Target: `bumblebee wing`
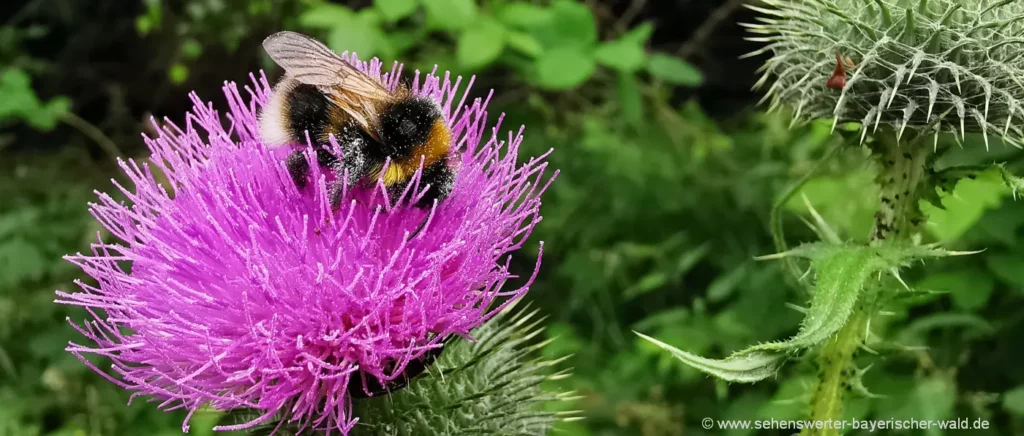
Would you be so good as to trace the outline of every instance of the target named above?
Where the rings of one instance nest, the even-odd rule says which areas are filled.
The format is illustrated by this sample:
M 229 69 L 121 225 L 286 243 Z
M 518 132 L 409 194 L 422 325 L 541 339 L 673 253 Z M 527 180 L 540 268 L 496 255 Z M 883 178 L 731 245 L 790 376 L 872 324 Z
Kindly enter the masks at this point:
M 301 83 L 328 88 L 343 88 L 345 93 L 354 94 L 360 97 L 376 100 L 386 99 L 390 94 L 380 83 L 358 70 L 322 43 L 308 36 L 296 32 L 282 31 L 269 36 L 263 43 L 263 47 L 270 57 L 292 77 Z
M 269 36 L 263 43 L 264 49 L 273 60 L 285 70 L 288 76 L 301 83 L 320 87 L 322 91 L 333 97 L 332 101 L 358 123 L 375 139 L 379 139 L 374 127 L 377 123 L 375 107 L 378 103 L 391 99 L 391 93 L 378 82 L 357 69 L 320 42 L 308 36 L 296 32 L 282 31 Z

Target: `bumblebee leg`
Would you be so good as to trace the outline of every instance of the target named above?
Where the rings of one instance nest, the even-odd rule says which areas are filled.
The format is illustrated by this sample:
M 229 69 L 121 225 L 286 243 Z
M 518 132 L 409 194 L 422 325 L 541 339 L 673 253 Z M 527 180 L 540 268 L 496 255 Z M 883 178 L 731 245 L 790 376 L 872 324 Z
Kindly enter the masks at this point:
M 425 227 L 429 219 L 429 215 L 428 217 L 424 217 L 424 218 L 421 222 L 410 234 L 407 240 L 411 240 L 415 238 Z
M 307 179 L 310 169 L 309 164 L 304 154 L 300 149 L 290 154 L 286 159 L 286 167 L 296 186 L 300 189 L 304 188 L 307 184 Z

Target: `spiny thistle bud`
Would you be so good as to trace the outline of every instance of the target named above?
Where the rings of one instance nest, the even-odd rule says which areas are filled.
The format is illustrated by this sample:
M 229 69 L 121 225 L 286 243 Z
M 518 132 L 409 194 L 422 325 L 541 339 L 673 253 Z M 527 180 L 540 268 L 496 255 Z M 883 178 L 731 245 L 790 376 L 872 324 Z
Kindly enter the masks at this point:
M 1001 137 L 1014 146 L 1021 146 L 1022 130 L 1014 121 L 1024 115 L 1024 38 L 1016 36 L 1024 33 L 1024 2 L 1012 0 L 995 1 L 919 0 L 763 0 L 767 7 L 750 6 L 764 15 L 754 24 L 746 24 L 758 36 L 750 39 L 769 44 L 751 55 L 772 53 L 756 86 L 761 86 L 774 79 L 764 99 L 771 99 L 771 110 L 785 103 L 794 107 L 798 119 L 832 118 L 836 122 L 861 122 L 861 141 L 883 125 L 895 131 L 898 140 L 908 129 L 915 133 L 952 132 L 962 138 L 967 132 L 984 134 L 987 148 L 989 133 Z

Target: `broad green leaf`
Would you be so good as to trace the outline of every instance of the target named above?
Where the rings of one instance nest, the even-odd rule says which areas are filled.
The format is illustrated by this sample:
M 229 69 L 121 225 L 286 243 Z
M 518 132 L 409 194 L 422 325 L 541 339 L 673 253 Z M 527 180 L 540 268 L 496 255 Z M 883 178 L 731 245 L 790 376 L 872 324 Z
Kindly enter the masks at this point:
M 152 20 L 147 16 L 143 15 L 136 18 L 135 25 L 137 31 L 140 35 L 144 36 L 149 34 L 152 30 L 154 26 Z
M 336 4 L 323 2 L 314 4 L 313 6 L 303 12 L 299 17 L 299 24 L 304 27 L 319 29 L 332 29 L 349 23 L 352 21 L 354 14 L 352 10 L 344 6 Z
M 921 201 L 920 206 L 922 211 L 928 218 L 926 229 L 938 239 L 944 241 L 956 240 L 981 219 L 985 211 L 993 209 L 1000 205 L 1004 196 L 1009 192 L 998 170 L 981 172 L 972 178 L 963 178 L 957 182 L 952 193 L 938 193 L 942 209 L 929 202 Z
M 744 383 L 753 383 L 775 375 L 786 359 L 785 355 L 781 353 L 761 352 L 737 353 L 725 359 L 708 359 L 686 352 L 653 338 L 640 333 L 634 332 L 642 338 L 664 349 L 689 366 L 726 381 Z
M 34 128 L 43 131 L 48 131 L 53 129 L 62 116 L 70 110 L 71 102 L 67 97 L 59 96 L 52 99 L 42 106 L 37 110 L 25 113 L 25 121 Z
M 800 376 L 795 375 L 779 380 L 779 385 L 772 398 L 758 409 L 757 417 L 761 419 L 792 420 L 806 418 L 806 410 L 810 398 L 806 395 L 808 386 L 813 386 L 816 381 L 812 376 Z M 750 419 L 749 415 L 742 419 Z
M 200 42 L 194 38 L 188 38 L 183 41 L 181 45 L 181 51 L 183 56 L 189 59 L 193 59 L 197 58 L 202 55 L 203 48 Z
M 571 89 L 586 81 L 593 73 L 595 69 L 595 63 L 591 54 L 577 48 L 563 47 L 545 51 L 538 59 L 535 65 L 538 83 L 543 87 L 550 89 Z
M 412 31 L 392 30 L 382 33 L 385 42 L 382 46 L 381 54 L 385 56 L 384 47 L 386 47 L 393 52 L 387 53 L 391 58 L 407 51 L 421 42 L 426 35 L 426 28 L 420 28 Z
M 180 84 L 187 80 L 189 73 L 188 67 L 179 63 L 177 63 L 172 65 L 168 71 L 168 77 L 171 82 L 175 84 Z
M 657 312 L 636 322 L 631 326 L 635 330 L 650 330 L 661 329 L 677 325 L 681 325 L 690 319 L 690 309 L 686 307 L 679 307 L 662 310 Z
M 199 436 L 217 436 L 218 432 L 213 431 L 213 427 L 215 427 L 225 412 L 219 411 L 210 407 L 203 407 L 195 413 L 190 422 L 190 435 Z
M 330 29 L 325 42 L 330 48 L 338 53 L 349 52 L 354 52 L 362 59 L 369 59 L 377 53 L 378 43 L 381 33 L 380 29 L 371 24 L 372 16 L 351 14 L 344 18 L 340 18 L 336 25 Z
M 495 60 L 503 51 L 505 42 L 503 26 L 495 20 L 490 18 L 481 20 L 478 24 L 471 26 L 459 36 L 456 55 L 460 65 L 470 70 L 475 70 L 486 66 Z
M 988 321 L 976 315 L 960 313 L 935 313 L 915 320 L 898 334 L 898 342 L 904 345 L 926 344 L 926 334 L 933 330 L 950 328 L 962 330 L 969 336 L 984 336 L 992 333 L 996 330 Z
M 956 397 L 956 386 L 948 379 L 936 376 L 917 384 L 913 394 L 913 404 L 918 408 L 914 418 L 935 422 L 952 418 Z M 936 427 L 925 430 L 924 434 L 931 435 L 943 435 L 944 431 Z
M 534 33 L 545 48 L 567 47 L 582 48 L 592 47 L 597 41 L 597 28 L 595 19 L 592 12 L 585 4 L 568 1 L 558 1 L 551 6 L 551 17 L 544 23 L 536 27 Z
M 741 264 L 740 266 L 724 274 L 719 275 L 708 287 L 706 292 L 707 300 L 713 303 L 722 301 L 726 299 L 730 296 L 741 281 L 747 277 L 748 273 L 747 264 Z
M 868 237 L 874 222 L 874 215 L 878 208 L 878 189 L 873 180 L 874 176 L 871 171 L 853 171 L 841 176 L 815 178 L 807 181 L 796 194 L 791 197 L 785 206 L 789 210 L 810 217 L 810 211 L 807 207 L 807 202 L 821 215 L 823 219 L 843 237 L 864 240 Z M 803 197 L 807 198 L 806 204 Z
M 400 20 L 412 14 L 417 8 L 417 0 L 375 0 L 374 5 L 376 9 L 380 12 L 385 20 L 392 22 Z
M 41 252 L 39 246 L 31 241 L 19 236 L 3 241 L 0 245 L 0 270 L 5 272 L 0 280 L 0 284 L 5 284 L 5 288 L 12 288 L 16 285 L 41 279 L 47 271 L 48 265 L 46 253 Z
M 811 259 L 811 268 L 817 278 L 811 302 L 798 334 L 785 341 L 761 344 L 751 347 L 745 351 L 767 350 L 778 351 L 806 348 L 821 343 L 839 331 L 846 323 L 853 311 L 859 296 L 871 280 L 879 273 L 897 269 L 913 260 L 934 257 L 941 257 L 968 253 L 947 252 L 930 246 L 913 246 L 891 245 L 876 247 L 856 245 L 837 245 L 814 243 L 801 246 L 786 253 L 764 257 L 762 259 L 782 258 L 789 256 L 806 257 Z
M 1004 409 L 1013 414 L 1019 416 L 1024 416 L 1024 385 L 1020 385 L 1015 388 L 1004 393 L 1002 404 Z
M 631 29 L 620 37 L 619 40 L 625 42 L 643 46 L 648 40 L 653 33 L 653 25 L 649 22 L 645 22 Z
M 12 68 L 4 71 L 0 79 L 0 121 L 8 118 L 21 119 L 37 130 L 48 131 L 54 128 L 59 120 L 70 108 L 71 102 L 67 97 L 56 97 L 45 103 L 40 101 L 32 88 L 30 75 L 21 70 Z
M 703 75 L 698 69 L 689 63 L 678 58 L 669 55 L 658 53 L 650 55 L 647 65 L 647 69 L 650 74 L 669 83 L 685 86 L 699 86 L 703 81 Z
M 885 265 L 878 263 L 876 254 L 867 247 L 844 247 L 811 259 L 811 267 L 817 277 L 813 297 L 800 329 L 796 336 L 784 342 L 767 344 L 755 348 L 781 350 L 803 348 L 815 345 L 825 341 L 843 327 L 853 310 L 860 294 L 874 274 Z
M 1019 289 L 1024 287 L 1024 255 L 1017 253 L 994 253 L 986 256 L 986 262 L 989 270 L 993 272 L 1001 281 Z
M 428 21 L 431 27 L 448 31 L 456 31 L 464 29 L 471 25 L 478 17 L 478 6 L 474 0 L 423 0 L 423 4 L 426 10 Z
M 973 269 L 967 269 L 958 271 L 942 271 L 931 274 L 916 284 L 915 289 L 922 291 L 929 291 L 948 292 L 957 307 L 967 310 L 973 310 L 983 307 L 988 301 L 994 289 L 994 280 L 989 274 Z
M 513 2 L 501 6 L 497 13 L 497 18 L 508 25 L 526 28 L 543 24 L 550 20 L 553 14 L 550 8 L 524 2 Z
M 505 43 L 511 48 L 530 57 L 537 57 L 545 50 L 540 42 L 531 34 L 526 32 L 506 29 L 505 36 Z
M 642 45 L 621 40 L 600 44 L 595 51 L 595 59 L 601 64 L 610 68 L 623 72 L 633 72 L 639 70 L 643 65 L 646 59 L 646 55 Z
M 874 273 L 885 266 L 874 250 L 864 246 L 834 246 L 823 244 L 809 244 L 817 248 L 810 251 L 811 268 L 817 277 L 812 298 L 799 331 L 794 337 L 784 341 L 767 343 L 754 346 L 747 350 L 793 350 L 813 346 L 823 342 L 841 329 L 853 311 L 859 296 Z
M 638 127 L 642 125 L 644 112 L 643 107 L 643 102 L 639 84 L 635 76 L 630 73 L 619 73 L 617 77 L 618 93 L 617 95 L 623 115 L 627 122 L 631 123 L 634 127 Z
M 19 69 L 12 68 L 4 71 L 0 78 L 0 119 L 15 116 L 27 108 L 37 108 L 40 104 L 31 87 L 31 78 L 27 73 Z
M 643 276 L 635 283 L 623 291 L 623 298 L 629 300 L 648 293 L 665 285 L 668 281 L 669 277 L 664 272 L 654 271 Z

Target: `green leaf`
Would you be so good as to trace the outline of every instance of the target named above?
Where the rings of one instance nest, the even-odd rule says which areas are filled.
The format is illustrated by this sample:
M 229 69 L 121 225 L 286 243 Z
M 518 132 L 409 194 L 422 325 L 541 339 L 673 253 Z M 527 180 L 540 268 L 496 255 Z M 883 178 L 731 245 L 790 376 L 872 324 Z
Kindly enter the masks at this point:
M 189 59 L 193 59 L 197 58 L 201 55 L 203 50 L 202 46 L 199 41 L 194 38 L 187 38 L 182 42 L 181 49 L 182 54 L 185 58 Z
M 505 35 L 505 42 L 509 47 L 530 57 L 538 57 L 544 50 L 543 46 L 532 34 L 525 32 L 513 30 L 506 30 Z
M 706 293 L 708 301 L 713 303 L 723 301 L 731 295 L 742 280 L 746 278 L 748 274 L 747 264 L 741 264 L 741 265 L 726 273 L 718 276 L 708 287 Z
M 171 82 L 175 84 L 182 84 L 188 78 L 189 72 L 188 66 L 179 63 L 175 63 L 177 64 L 172 65 L 168 71 L 168 77 Z
M 786 341 L 761 344 L 749 348 L 744 351 L 777 351 L 801 349 L 819 344 L 831 337 L 845 325 L 854 308 L 861 293 L 876 274 L 885 271 L 893 271 L 915 259 L 965 254 L 969 253 L 948 252 L 928 246 L 916 246 L 890 245 L 875 247 L 855 245 L 836 245 L 820 243 L 802 245 L 789 252 L 760 258 L 763 259 L 781 258 L 789 256 L 807 257 L 811 259 L 811 267 L 817 278 L 811 302 L 798 334 Z
M 1017 416 L 1024 416 L 1024 385 L 1020 385 L 1015 388 L 1004 393 L 1002 404 L 1004 409 Z
M 920 202 L 921 211 L 929 218 L 926 226 L 927 230 L 938 239 L 944 241 L 956 240 L 981 219 L 986 211 L 994 209 L 1000 205 L 1004 196 L 1010 192 L 1005 185 L 999 170 L 989 170 L 961 179 L 956 183 L 952 193 L 943 192 L 938 194 L 942 209 L 929 202 Z
M 647 59 L 642 45 L 627 41 L 619 40 L 600 44 L 595 52 L 595 58 L 598 63 L 621 72 L 633 72 L 639 70 Z
M 543 24 L 551 20 L 553 14 L 550 9 L 530 3 L 521 2 L 507 3 L 499 9 L 496 17 L 507 25 L 527 28 Z
M 373 16 L 365 14 L 361 15 L 350 14 L 342 18 L 340 16 L 335 26 L 331 28 L 325 41 L 330 48 L 339 53 L 348 52 L 354 52 L 362 59 L 369 59 L 378 53 L 378 41 L 381 36 L 380 28 L 371 24 Z
M 542 87 L 550 89 L 570 89 L 579 85 L 591 77 L 595 69 L 595 63 L 593 57 L 588 53 L 572 47 L 564 47 L 546 51 L 537 59 L 536 66 L 537 80 Z
M 71 102 L 69 98 L 63 96 L 59 96 L 52 99 L 42 106 L 42 110 L 26 116 L 26 121 L 33 127 L 42 131 L 48 131 L 53 129 L 62 116 L 70 110 Z
M 0 121 L 7 119 L 19 119 L 36 129 L 42 131 L 48 131 L 54 128 L 60 117 L 70 109 L 71 101 L 66 97 L 58 96 L 45 103 L 41 102 L 32 88 L 30 75 L 19 69 L 11 68 L 4 71 L 0 78 Z
M 870 248 L 853 246 L 830 250 L 812 258 L 811 267 L 818 278 L 814 290 L 810 305 L 797 335 L 781 343 L 771 343 L 753 348 L 757 349 L 782 350 L 804 348 L 822 343 L 843 327 L 853 310 L 860 294 L 874 274 L 886 265 L 880 263 L 875 253 Z
M 974 310 L 985 306 L 994 290 L 994 281 L 991 276 L 980 271 L 969 269 L 958 271 L 942 271 L 931 274 L 915 286 L 916 290 L 926 291 L 949 292 L 956 307 L 967 310 Z
M 470 70 L 475 70 L 486 66 L 499 57 L 503 50 L 505 42 L 503 26 L 496 20 L 488 18 L 482 20 L 477 24 L 469 28 L 459 36 L 456 55 L 460 65 Z
M 775 375 L 786 359 L 785 355 L 780 353 L 762 352 L 737 353 L 725 359 L 708 359 L 686 352 L 653 338 L 640 333 L 634 332 L 642 338 L 664 349 L 689 366 L 706 373 L 727 381 L 743 383 L 753 383 Z
M 154 27 L 152 21 L 149 17 L 145 16 L 137 16 L 135 23 L 136 29 L 139 34 L 144 36 L 150 33 Z
M 377 10 L 381 13 L 384 19 L 390 22 L 395 22 L 411 15 L 417 8 L 417 0 L 375 0 L 374 5 Z
M 807 202 L 820 213 L 826 222 L 844 236 L 863 240 L 868 236 L 874 223 L 874 215 L 878 208 L 878 189 L 874 182 L 874 174 L 869 171 L 853 171 L 848 174 L 826 177 L 814 178 L 806 182 L 796 194 L 792 196 L 785 206 L 788 210 L 799 213 L 807 217 L 811 217 Z M 806 195 L 807 203 L 803 201 Z
M 995 330 L 991 323 L 980 317 L 972 314 L 958 313 L 935 313 L 916 319 L 897 335 L 899 343 L 906 345 L 927 344 L 926 334 L 933 330 L 957 328 L 963 330 L 966 336 L 986 336 L 992 334 Z
M 1000 280 L 1007 284 L 1019 289 L 1024 287 L 1024 256 L 1016 253 L 999 253 L 986 255 L 986 262 L 989 270 L 993 272 Z
M 649 22 L 645 22 L 631 29 L 620 37 L 619 40 L 624 42 L 643 46 L 648 40 L 653 33 L 653 25 Z
M 640 127 L 643 123 L 643 102 L 639 84 L 635 76 L 629 73 L 619 73 L 617 77 L 618 93 L 618 98 L 623 115 L 627 122 L 631 123 L 634 127 Z
M 657 289 L 665 285 L 668 281 L 668 275 L 663 272 L 656 271 L 647 274 L 642 277 L 635 283 L 623 291 L 623 298 L 629 300 Z
M 956 387 L 951 381 L 941 377 L 932 377 L 916 385 L 911 402 L 916 405 L 918 412 L 914 415 L 920 419 L 935 422 L 952 418 L 956 399 Z M 936 428 L 930 428 L 924 433 L 930 435 L 943 435 L 943 431 Z
M 448 31 L 456 31 L 464 29 L 474 23 L 477 18 L 478 12 L 478 8 L 475 0 L 424 0 L 424 6 L 426 10 L 428 21 L 431 27 Z
M 552 15 L 545 23 L 537 27 L 534 33 L 545 48 L 570 47 L 580 49 L 592 47 L 597 41 L 597 28 L 595 19 L 592 12 L 585 4 L 567 1 L 558 1 L 551 6 Z
M 703 75 L 698 69 L 689 63 L 678 58 L 663 54 L 657 53 L 650 55 L 647 66 L 648 72 L 653 76 L 673 84 L 688 86 L 699 86 L 703 81 Z
M 315 4 L 303 12 L 299 17 L 299 24 L 304 27 L 319 29 L 332 29 L 349 23 L 353 20 L 354 14 L 352 10 L 344 6 L 336 4 L 323 2 Z

